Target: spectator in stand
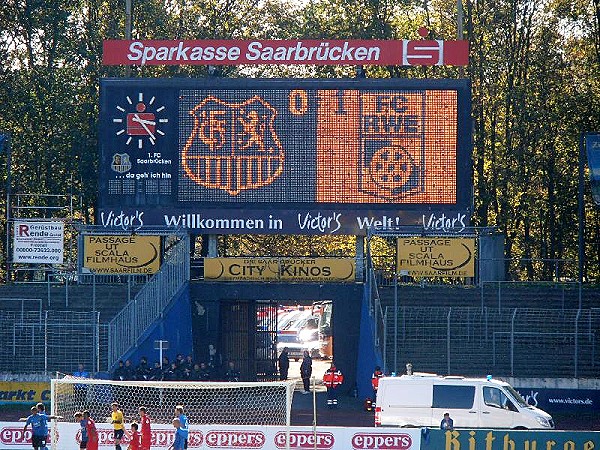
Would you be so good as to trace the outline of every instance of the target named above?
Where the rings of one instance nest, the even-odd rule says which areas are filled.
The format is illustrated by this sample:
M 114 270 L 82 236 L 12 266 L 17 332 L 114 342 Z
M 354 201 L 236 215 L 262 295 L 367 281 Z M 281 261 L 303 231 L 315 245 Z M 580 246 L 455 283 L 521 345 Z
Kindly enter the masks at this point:
M 191 372 L 194 366 L 194 363 L 193 358 L 191 354 L 188 354 L 184 362 L 185 368 L 186 368 Z
M 240 372 L 235 366 L 235 365 L 234 361 L 229 361 L 228 366 L 228 368 L 225 374 L 225 381 L 230 382 L 239 382 L 240 380 Z
M 126 379 L 126 373 L 124 365 L 124 363 L 121 359 L 118 363 L 118 366 L 113 373 L 112 378 L 113 381 L 122 381 Z
M 158 381 L 162 380 L 163 371 L 162 370 L 160 366 L 160 362 L 159 361 L 155 361 L 154 366 L 150 371 L 149 378 L 150 381 Z
M 78 368 L 74 373 L 73 371 L 73 375 L 74 377 L 83 378 L 90 378 L 90 374 L 89 372 L 85 370 L 83 362 L 78 364 Z
M 300 372 L 303 383 L 303 387 L 304 389 L 303 394 L 310 394 L 310 380 L 312 373 L 312 359 L 309 354 L 309 353 L 306 349 L 303 354 L 303 360 L 300 367 Z
M 180 373 L 176 362 L 172 362 L 167 369 L 163 373 L 163 380 L 168 381 L 176 381 L 180 380 Z
M 87 385 L 83 384 L 75 384 L 74 389 L 75 393 L 79 394 L 82 402 L 86 398 L 87 392 Z M 79 363 L 78 368 L 73 374 L 74 377 L 83 378 L 90 378 L 90 374 L 85 369 L 83 363 Z
M 170 361 L 169 359 L 165 354 L 162 359 L 161 365 L 161 369 L 164 371 L 171 367 L 170 366 Z
M 190 381 L 201 381 L 201 377 L 200 364 L 196 363 L 193 367 L 190 373 L 190 378 L 189 376 Z
M 135 380 L 135 369 L 132 364 L 130 359 L 125 360 L 125 368 L 124 366 L 125 372 L 125 380 Z
M 210 369 L 205 362 L 201 362 L 200 365 L 200 381 L 210 381 L 213 377 L 213 376 Z
M 278 363 L 280 376 L 280 380 L 284 381 L 288 379 L 289 365 L 289 363 L 288 348 L 286 347 L 285 346 L 278 358 Z
M 177 363 L 177 367 L 182 371 L 185 366 L 185 359 L 183 355 L 184 354 L 177 354 L 176 360 L 175 362 Z
M 217 350 L 213 344 L 209 344 L 208 347 L 207 364 L 213 373 L 218 373 L 221 367 L 222 363 L 221 355 L 217 351 Z
M 136 367 L 135 372 L 135 376 L 136 380 L 142 381 L 146 381 L 149 380 L 151 370 L 148 364 L 147 359 L 144 355 L 140 358 L 140 362 L 138 366 Z

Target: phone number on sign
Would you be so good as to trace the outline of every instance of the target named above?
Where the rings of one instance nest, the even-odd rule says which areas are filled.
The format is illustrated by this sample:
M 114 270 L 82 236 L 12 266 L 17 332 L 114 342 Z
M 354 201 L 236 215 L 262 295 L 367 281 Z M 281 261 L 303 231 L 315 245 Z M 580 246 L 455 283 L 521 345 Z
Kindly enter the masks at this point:
M 62 253 L 62 249 L 56 248 L 34 248 L 26 247 L 24 248 L 16 247 L 14 252 L 31 253 Z

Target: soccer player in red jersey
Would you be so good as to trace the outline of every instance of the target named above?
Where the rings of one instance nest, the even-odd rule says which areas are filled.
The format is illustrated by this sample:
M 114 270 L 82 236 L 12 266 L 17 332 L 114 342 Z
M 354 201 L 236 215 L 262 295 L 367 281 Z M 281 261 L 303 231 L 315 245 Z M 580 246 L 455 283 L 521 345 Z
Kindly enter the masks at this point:
M 139 408 L 141 431 L 141 450 L 149 450 L 151 446 L 151 422 L 149 417 L 146 413 L 146 408 L 142 406 Z

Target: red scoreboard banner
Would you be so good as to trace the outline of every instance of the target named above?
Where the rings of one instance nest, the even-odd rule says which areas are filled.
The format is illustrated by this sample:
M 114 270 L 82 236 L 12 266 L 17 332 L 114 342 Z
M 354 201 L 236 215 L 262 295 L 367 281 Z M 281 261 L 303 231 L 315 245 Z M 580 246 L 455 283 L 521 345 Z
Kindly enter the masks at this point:
M 424 66 L 443 65 L 466 66 L 469 61 L 469 46 L 466 40 L 447 41 L 441 40 L 105 40 L 103 44 L 103 65 L 228 65 L 251 64 L 303 64 L 326 65 L 383 65 Z
M 353 79 L 349 80 L 224 79 L 211 77 L 203 79 L 101 79 L 99 197 L 98 222 L 106 227 L 142 228 L 160 226 L 191 229 L 198 233 L 365 234 L 368 227 L 393 228 L 412 224 L 435 230 L 468 226 L 472 202 L 470 92 L 468 80 Z

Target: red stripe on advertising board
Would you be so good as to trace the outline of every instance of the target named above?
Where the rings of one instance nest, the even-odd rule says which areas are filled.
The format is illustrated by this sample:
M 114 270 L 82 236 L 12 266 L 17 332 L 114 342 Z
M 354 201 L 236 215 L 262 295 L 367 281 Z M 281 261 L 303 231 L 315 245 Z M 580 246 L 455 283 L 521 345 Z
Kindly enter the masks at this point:
M 105 40 L 103 44 L 103 65 L 227 65 L 250 64 L 303 64 L 326 65 L 450 65 L 463 66 L 468 65 L 468 41 L 414 40 L 248 40 L 145 40 L 136 41 L 115 40 Z

